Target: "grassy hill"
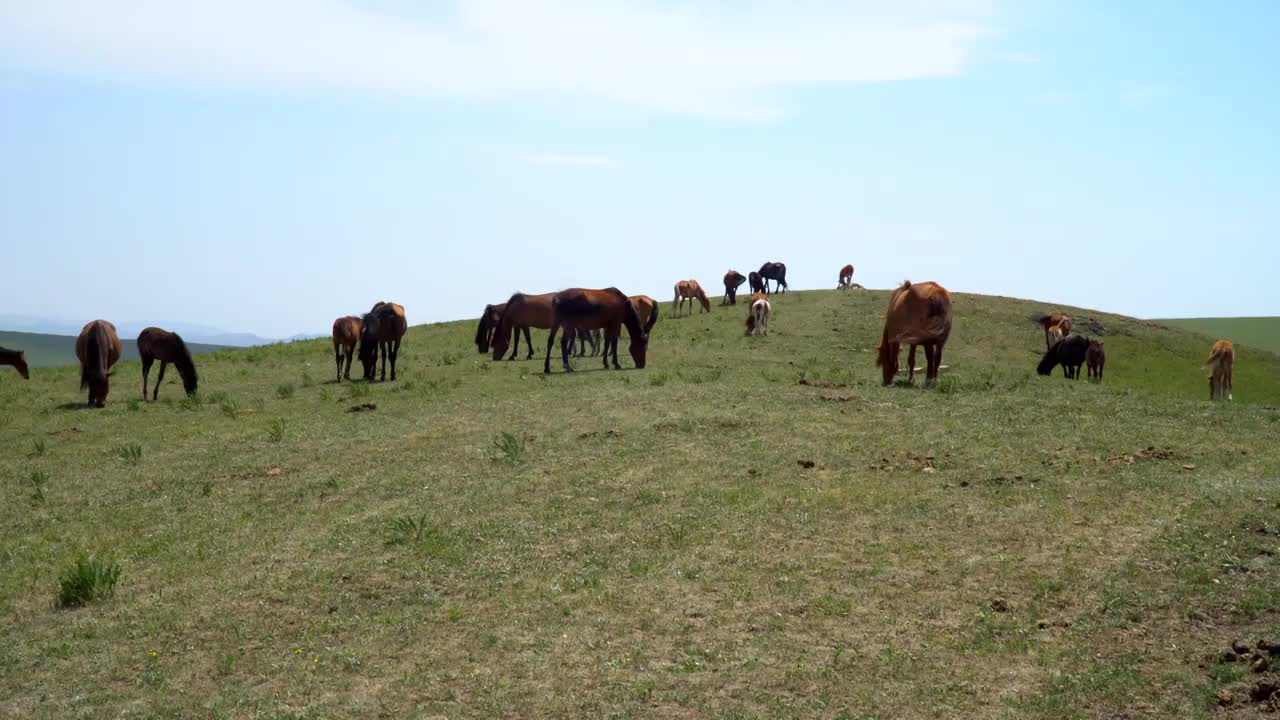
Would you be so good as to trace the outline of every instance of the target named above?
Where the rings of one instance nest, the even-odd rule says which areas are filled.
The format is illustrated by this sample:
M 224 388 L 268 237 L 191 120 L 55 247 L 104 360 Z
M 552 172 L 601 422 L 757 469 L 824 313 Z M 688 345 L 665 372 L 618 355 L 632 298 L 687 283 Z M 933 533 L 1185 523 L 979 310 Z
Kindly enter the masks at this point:
M 72 368 L 42 370 L 29 382 L 0 374 L 0 559 L 0 717 L 596 717 L 1049 718 L 1254 716 L 1248 689 L 1261 675 L 1220 657 L 1233 641 L 1280 635 L 1280 443 L 1280 357 L 1248 347 L 1240 354 L 1233 404 L 1206 402 L 1206 337 L 1145 322 L 1075 308 L 1078 329 L 1105 337 L 1109 355 L 1105 385 L 1034 375 L 1044 336 L 1029 320 L 1039 303 L 961 294 L 940 388 L 881 387 L 872 360 L 887 293 L 832 291 L 778 295 L 769 338 L 742 337 L 743 306 L 674 320 L 665 304 L 645 370 L 605 371 L 586 358 L 577 374 L 542 376 L 540 362 L 493 362 L 475 353 L 471 322 L 412 327 L 403 348 L 397 383 L 335 385 L 326 341 L 210 353 L 200 358 L 202 397 L 189 402 L 168 382 L 158 404 L 137 402 L 136 362 L 119 365 L 106 410 L 85 410 Z M 81 552 L 116 561 L 122 571 L 114 597 L 76 609 L 57 609 L 59 575 Z
M 5 331 L 0 331 L 0 347 L 24 351 L 30 367 L 37 368 L 76 365 L 75 346 L 76 337 L 59 335 Z M 122 338 L 123 351 L 121 360 L 137 360 L 138 356 L 135 338 Z M 222 346 L 189 343 L 188 347 L 193 354 L 207 353 L 227 349 Z
M 1239 317 L 1237 318 L 1214 318 L 1170 319 L 1156 321 L 1165 325 L 1201 334 L 1216 339 L 1230 339 L 1234 344 L 1276 353 L 1280 353 L 1280 317 Z

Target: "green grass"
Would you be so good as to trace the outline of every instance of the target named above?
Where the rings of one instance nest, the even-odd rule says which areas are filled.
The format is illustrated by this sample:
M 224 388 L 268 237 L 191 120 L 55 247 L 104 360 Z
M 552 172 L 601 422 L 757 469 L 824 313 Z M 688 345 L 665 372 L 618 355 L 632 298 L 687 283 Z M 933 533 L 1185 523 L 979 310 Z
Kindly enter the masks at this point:
M 75 353 L 75 336 L 69 336 L 8 331 L 0 331 L 0 347 L 24 351 L 29 367 L 34 368 L 68 366 L 77 364 Z M 138 356 L 135 338 L 122 336 L 122 360 L 137 360 Z M 224 346 L 188 343 L 188 347 L 194 355 L 227 350 Z
M 542 376 L 541 361 L 494 362 L 474 352 L 472 322 L 413 327 L 402 344 L 397 383 L 330 382 L 331 346 L 319 340 L 200 357 L 202 404 L 127 403 L 141 392 L 137 362 L 118 364 L 106 409 L 85 411 L 74 368 L 42 370 L 29 382 L 0 373 L 0 555 L 0 716 L 7 717 L 742 717 L 1209 718 L 1217 714 L 1212 693 L 1252 679 L 1212 662 L 1233 640 L 1280 633 L 1274 598 L 1280 596 L 1280 357 L 1248 347 L 1237 358 L 1234 404 L 1206 402 L 1205 337 L 1147 322 L 1067 307 L 1082 331 L 1107 339 L 1107 380 L 1102 386 L 1034 375 L 1044 336 L 1027 318 L 1048 307 L 1025 301 L 957 294 L 955 325 L 939 390 L 881 386 L 872 359 L 887 294 L 855 291 L 778 295 L 768 337 L 743 338 L 744 306 L 658 322 L 646 370 L 600 371 L 598 358 L 579 359 L 575 375 Z M 125 569 L 110 600 L 59 611 L 63 570 L 87 548 Z
M 1164 319 L 1156 322 L 1175 328 L 1203 335 L 1214 340 L 1225 339 L 1248 349 L 1280 353 L 1280 317 L 1239 317 L 1229 318 Z M 1207 348 L 1204 355 L 1208 355 Z

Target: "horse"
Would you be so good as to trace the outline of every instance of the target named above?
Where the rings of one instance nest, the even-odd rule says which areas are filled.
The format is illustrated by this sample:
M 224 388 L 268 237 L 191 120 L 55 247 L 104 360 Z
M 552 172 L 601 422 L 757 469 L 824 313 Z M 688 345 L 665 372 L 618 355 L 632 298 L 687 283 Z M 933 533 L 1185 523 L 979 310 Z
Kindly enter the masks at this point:
M 75 348 L 77 357 L 81 365 L 81 390 L 88 388 L 88 407 L 104 408 L 109 389 L 109 369 L 118 361 L 123 349 L 114 325 L 104 320 L 95 320 L 86 324 L 77 338 Z
M 743 283 L 747 281 L 747 278 L 735 270 L 729 270 L 724 277 L 725 295 L 722 305 L 736 305 L 736 298 L 737 290 Z
M 1206 363 L 1211 370 L 1210 383 L 1210 400 L 1232 400 L 1232 375 L 1234 360 L 1234 351 L 1233 344 L 1229 341 L 1219 340 L 1213 346 L 1209 357 Z
M 635 307 L 629 298 L 615 287 L 604 289 L 568 289 L 555 294 L 551 300 L 554 313 L 544 364 L 544 374 L 550 374 L 551 353 L 558 329 L 575 330 L 600 328 L 604 330 L 605 340 L 603 356 L 604 367 L 608 369 L 611 350 L 614 369 L 622 369 L 618 362 L 617 348 L 621 327 L 625 325 L 630 337 L 629 350 L 637 369 L 645 368 L 648 338 Z M 562 359 L 565 372 L 572 372 L 566 345 L 562 344 Z
M 29 370 L 24 351 L 11 350 L 0 347 L 0 365 L 8 365 L 14 367 L 23 378 L 29 380 Z
M 554 313 L 551 303 L 554 293 L 532 295 L 516 292 L 508 299 L 493 338 L 493 360 L 498 361 L 502 359 L 511 343 L 512 334 L 515 333 L 515 345 L 508 360 L 514 360 L 518 352 L 519 334 L 522 329 L 528 349 L 527 359 L 531 359 L 534 353 L 529 328 L 551 329 L 554 317 Z
M 848 289 L 851 285 L 854 272 L 854 267 L 852 264 L 848 264 L 840 270 L 837 289 Z
M 659 318 L 659 303 L 652 298 L 646 295 L 636 295 L 629 298 L 635 309 L 643 326 L 643 330 L 646 337 L 648 337 Z
M 702 287 L 696 280 L 690 279 L 677 282 L 674 287 L 673 307 L 678 315 L 684 304 L 685 299 L 689 301 L 690 311 L 692 314 L 693 300 L 695 297 L 702 306 L 702 312 L 709 312 L 711 308 L 710 301 Z
M 379 302 L 363 316 L 358 353 L 364 367 L 364 379 L 370 382 L 374 380 L 377 368 L 378 355 L 380 350 L 382 362 L 381 381 L 386 381 L 387 360 L 389 355 L 391 368 L 391 380 L 396 381 L 396 362 L 402 338 L 408 329 L 407 321 L 403 307 L 397 303 Z
M 1059 327 L 1062 336 L 1069 335 L 1072 327 L 1072 319 L 1068 316 L 1058 312 L 1054 312 L 1036 317 L 1034 321 L 1041 326 L 1045 332 L 1046 350 L 1052 345 L 1051 329 L 1055 327 Z
M 786 267 L 784 263 L 767 262 L 763 264 L 758 272 L 762 282 L 764 292 L 769 293 L 768 280 L 774 280 L 777 284 L 773 291 L 778 292 L 777 287 L 781 287 L 781 292 L 785 292 L 788 288 L 786 280 Z
M 1057 365 L 1062 364 L 1065 378 L 1078 380 L 1080 367 L 1085 364 L 1090 345 L 1090 338 L 1077 334 L 1070 334 L 1063 338 L 1048 349 L 1037 367 L 1038 374 L 1048 376 Z
M 506 307 L 506 303 L 486 305 L 480 317 L 475 340 L 479 354 L 488 353 L 502 315 Z
M 172 363 L 179 372 L 185 392 L 189 397 L 197 392 L 198 378 L 196 368 L 190 352 L 182 338 L 175 333 L 154 327 L 147 327 L 139 335 L 136 342 L 142 365 L 143 385 L 143 400 L 147 400 L 147 392 L 149 372 L 155 360 L 159 359 L 161 363 L 158 377 L 152 395 L 152 401 L 158 400 L 158 393 L 168 364 Z
M 752 296 L 746 320 L 746 336 L 761 335 L 767 336 L 768 330 L 768 322 L 771 311 L 771 306 L 765 293 L 759 291 Z
M 1049 330 L 1049 347 L 1050 347 L 1063 339 L 1064 335 L 1061 325 L 1053 325 Z
M 952 319 L 952 302 L 947 290 L 934 282 L 915 283 L 905 282 L 891 294 L 881 342 L 877 349 L 876 366 L 882 368 L 884 385 L 891 385 L 898 371 L 900 346 L 905 342 L 911 346 L 908 360 L 909 382 L 913 382 L 915 369 L 914 363 L 916 347 L 923 344 L 927 363 L 926 386 L 935 383 L 941 364 L 943 349 L 951 331 Z
M 571 344 L 575 338 L 579 344 L 574 357 L 585 357 L 588 344 L 591 348 L 590 356 L 594 357 L 599 354 L 600 349 L 601 333 L 599 329 L 591 330 L 584 329 L 576 331 L 576 339 L 574 333 L 566 332 L 565 336 Z
M 1088 379 L 1101 383 L 1103 376 L 1103 372 L 1106 359 L 1103 340 L 1090 340 L 1088 348 L 1086 352 L 1086 360 L 1088 371 Z
M 748 273 L 749 288 L 752 293 L 761 292 L 765 290 L 763 281 L 759 273 L 754 271 Z
M 332 333 L 337 371 L 337 382 L 341 382 L 344 376 L 350 381 L 350 371 L 354 353 L 362 332 L 363 324 L 360 318 L 353 316 L 339 317 L 333 322 Z M 346 365 L 344 374 L 344 354 Z

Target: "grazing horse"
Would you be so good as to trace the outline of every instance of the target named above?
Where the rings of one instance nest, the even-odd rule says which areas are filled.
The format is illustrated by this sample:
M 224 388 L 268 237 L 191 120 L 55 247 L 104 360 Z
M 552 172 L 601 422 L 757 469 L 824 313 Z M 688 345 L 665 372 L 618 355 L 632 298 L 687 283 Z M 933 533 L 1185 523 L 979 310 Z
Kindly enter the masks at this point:
M 848 264 L 840 270 L 837 289 L 848 289 L 851 285 L 854 272 L 854 267 L 852 264 Z
M 350 381 L 350 371 L 354 353 L 360 338 L 363 324 L 360 318 L 353 316 L 339 317 L 333 322 L 332 333 L 337 371 L 337 382 L 341 382 L 344 376 Z M 345 356 L 345 373 L 344 370 L 344 354 Z
M 25 353 L 22 351 L 11 350 L 0 347 L 0 365 L 9 365 L 15 368 L 20 375 L 25 379 L 29 379 L 29 369 L 25 357 Z
M 1046 350 L 1052 345 L 1052 329 L 1058 326 L 1061 336 L 1069 335 L 1072 327 L 1072 319 L 1068 316 L 1057 312 L 1042 315 L 1035 319 L 1037 323 L 1042 327 L 1045 333 Z
M 523 330 L 528 350 L 527 359 L 531 359 L 534 353 L 529 328 L 551 329 L 554 317 L 554 313 L 551 303 L 554 293 L 531 295 L 517 292 L 509 298 L 493 337 L 493 360 L 497 361 L 502 359 L 511 343 L 513 332 L 515 337 L 515 345 L 508 360 L 514 360 L 518 352 L 519 333 Z
M 750 271 L 748 275 L 749 288 L 752 293 L 761 292 L 765 290 L 763 281 L 758 272 Z
M 1233 345 L 1230 341 L 1220 340 L 1213 345 L 1209 359 L 1205 362 L 1211 370 L 1210 383 L 1210 394 L 1211 400 L 1232 400 L 1232 375 L 1234 360 L 1234 350 Z
M 190 352 L 182 338 L 175 333 L 154 327 L 147 327 L 137 337 L 137 346 L 142 365 L 143 383 L 143 400 L 147 400 L 147 392 L 149 372 L 155 360 L 159 359 L 161 363 L 159 373 L 151 399 L 156 400 L 168 364 L 172 363 L 179 372 L 185 392 L 189 397 L 197 392 L 198 378 L 196 368 Z
M 366 381 L 373 381 L 377 370 L 379 350 L 382 360 L 381 381 L 386 381 L 387 361 L 389 355 L 391 370 L 391 380 L 396 381 L 396 362 L 402 338 L 408 329 L 407 321 L 403 307 L 397 303 L 379 302 L 363 316 L 358 353 L 364 367 L 364 377 Z
M 1104 342 L 1100 340 L 1090 340 L 1088 348 L 1086 352 L 1086 360 L 1088 371 L 1088 379 L 1101 382 L 1103 378 L 1103 372 L 1106 359 L 1104 346 Z
M 88 388 L 88 407 L 103 408 L 109 391 L 109 370 L 118 360 L 122 352 L 122 346 L 113 323 L 103 320 L 97 320 L 86 323 L 76 341 L 76 355 L 81 365 L 81 390 Z
M 779 286 L 784 293 L 788 288 L 786 280 L 786 267 L 784 263 L 767 262 L 763 264 L 758 272 L 762 282 L 764 292 L 769 293 L 768 280 L 774 280 L 777 285 L 773 290 L 777 292 Z
M 659 303 L 652 298 L 646 295 L 636 295 L 629 298 L 635 309 L 643 326 L 643 330 L 646 338 L 650 335 L 652 329 L 659 318 Z
M 630 338 L 629 350 L 637 369 L 645 368 L 648 336 L 642 325 L 635 306 L 628 297 L 615 287 L 600 290 L 575 288 L 562 291 L 554 295 L 552 301 L 554 316 L 547 344 L 544 373 L 549 375 L 551 354 L 557 332 L 561 328 L 571 331 L 600 328 L 604 330 L 605 341 L 603 354 L 604 366 L 608 369 L 611 350 L 614 369 L 622 369 L 618 362 L 617 347 L 622 325 L 627 328 Z M 562 343 L 562 361 L 566 372 L 572 372 L 566 345 Z
M 941 364 L 943 349 L 951 331 L 952 319 L 952 302 L 947 290 L 934 282 L 914 283 L 905 282 L 891 294 L 881 342 L 877 349 L 876 366 L 882 368 L 884 386 L 892 384 L 898 371 L 900 346 L 904 343 L 911 345 L 908 361 L 910 383 L 914 380 L 916 346 L 923 344 L 927 363 L 926 386 L 935 383 Z
M 507 303 L 486 305 L 480 317 L 475 340 L 479 353 L 483 354 L 488 352 L 492 343 L 499 323 Z
M 1070 334 L 1055 343 L 1048 349 L 1037 367 L 1037 372 L 1043 376 L 1048 376 L 1057 365 L 1063 365 L 1064 377 L 1078 380 L 1080 367 L 1085 364 L 1087 355 L 1090 345 L 1090 338 L 1077 334 Z
M 767 336 L 768 330 L 768 322 L 771 311 L 771 306 L 765 293 L 757 292 L 752 296 L 746 321 L 746 330 L 745 335 Z
M 724 277 L 725 295 L 722 305 L 736 305 L 736 298 L 737 290 L 743 283 L 747 281 L 747 278 L 735 270 L 729 270 Z
M 677 282 L 674 287 L 674 296 L 673 303 L 677 316 L 684 305 L 685 299 L 689 301 L 689 313 L 692 314 L 693 301 L 696 297 L 702 307 L 702 313 L 711 311 L 711 305 L 708 297 L 700 284 L 694 278 Z

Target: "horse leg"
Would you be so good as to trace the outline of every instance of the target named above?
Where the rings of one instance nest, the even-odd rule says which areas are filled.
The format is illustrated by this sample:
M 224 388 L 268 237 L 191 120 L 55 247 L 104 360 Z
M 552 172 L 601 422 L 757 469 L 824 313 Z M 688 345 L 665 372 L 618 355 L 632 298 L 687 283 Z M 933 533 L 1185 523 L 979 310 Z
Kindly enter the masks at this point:
M 337 376 L 336 381 L 341 383 L 343 368 L 343 349 L 341 345 L 335 342 L 334 346 Z
M 353 360 L 355 346 L 354 344 L 345 348 L 345 369 L 343 374 L 346 380 L 350 381 L 350 372 Z
M 378 342 L 378 349 L 381 359 L 381 367 L 380 382 L 386 382 L 387 358 L 387 343 L 383 342 Z
M 552 349 L 554 345 L 555 337 L 560 324 L 553 322 L 549 334 L 547 343 L 546 356 L 544 362 L 544 374 L 550 374 L 550 360 Z
M 530 326 L 526 325 L 522 327 L 525 338 L 527 350 L 526 360 L 533 359 L 534 354 L 530 332 Z
M 400 340 L 394 340 L 391 346 L 391 378 L 393 382 L 396 378 L 396 361 L 398 356 L 398 352 L 400 344 Z
M 909 374 L 909 383 L 914 385 L 914 368 L 917 346 L 916 344 L 911 344 L 909 352 L 908 362 Z
M 152 389 L 153 395 L 152 400 L 154 401 L 158 399 L 158 393 L 163 380 L 165 371 L 168 363 L 161 359 L 157 381 Z
M 154 361 L 154 357 L 146 356 L 142 358 L 143 390 L 143 400 L 146 401 L 148 396 L 148 377 L 150 369 Z

